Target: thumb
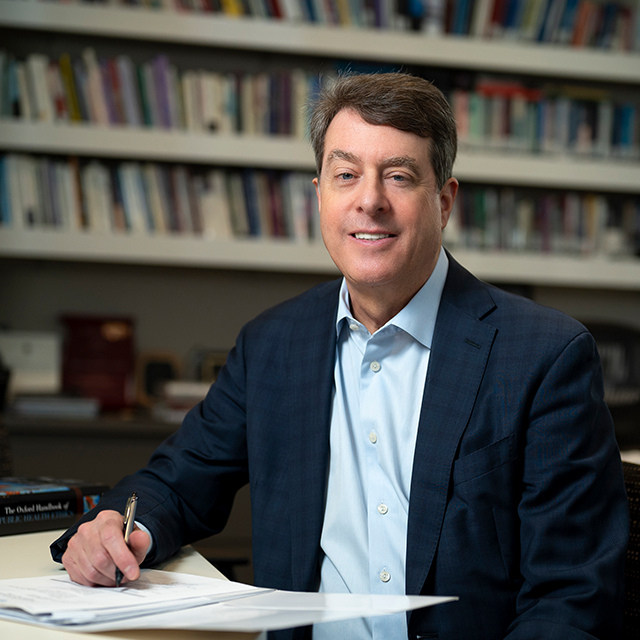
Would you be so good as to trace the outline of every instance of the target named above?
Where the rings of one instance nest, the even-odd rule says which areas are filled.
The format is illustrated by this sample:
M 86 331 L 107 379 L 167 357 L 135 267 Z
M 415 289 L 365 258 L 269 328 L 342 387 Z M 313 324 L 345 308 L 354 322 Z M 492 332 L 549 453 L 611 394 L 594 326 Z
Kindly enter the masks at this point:
M 136 528 L 129 536 L 129 548 L 134 555 L 138 563 L 141 564 L 144 560 L 148 552 L 151 542 L 150 535 L 140 529 Z

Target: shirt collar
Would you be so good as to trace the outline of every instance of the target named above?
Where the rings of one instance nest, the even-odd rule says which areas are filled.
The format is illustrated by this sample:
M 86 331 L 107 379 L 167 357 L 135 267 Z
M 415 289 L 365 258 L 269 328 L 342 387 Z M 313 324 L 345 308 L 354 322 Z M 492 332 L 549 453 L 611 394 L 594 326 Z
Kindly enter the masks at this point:
M 441 248 L 437 263 L 431 275 L 427 281 L 403 309 L 386 323 L 379 331 L 383 331 L 386 327 L 393 326 L 403 330 L 424 346 L 431 348 L 432 340 L 440 301 L 448 270 L 449 263 L 445 250 Z M 349 294 L 346 281 L 343 277 L 340 292 L 336 323 L 336 329 L 338 336 L 343 325 L 355 321 L 350 309 Z

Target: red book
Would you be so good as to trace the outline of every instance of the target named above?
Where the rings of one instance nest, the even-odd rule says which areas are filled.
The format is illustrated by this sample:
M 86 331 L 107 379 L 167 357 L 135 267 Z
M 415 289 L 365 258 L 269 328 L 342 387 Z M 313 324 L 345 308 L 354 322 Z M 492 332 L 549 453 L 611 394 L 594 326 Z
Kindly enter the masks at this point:
M 102 410 L 118 410 L 134 405 L 134 320 L 128 317 L 105 317 L 73 315 L 65 315 L 60 318 L 65 330 L 63 352 L 62 375 L 63 392 L 67 394 L 95 398 L 100 401 Z
M 495 0 L 491 20 L 491 33 L 492 37 L 499 37 L 501 34 L 504 26 L 507 8 L 508 4 L 507 0 Z
M 116 62 L 113 58 L 110 58 L 107 63 L 107 67 L 109 74 L 110 84 L 113 91 L 113 101 L 119 123 L 126 123 L 127 121 L 123 104 L 122 91 L 122 87 Z

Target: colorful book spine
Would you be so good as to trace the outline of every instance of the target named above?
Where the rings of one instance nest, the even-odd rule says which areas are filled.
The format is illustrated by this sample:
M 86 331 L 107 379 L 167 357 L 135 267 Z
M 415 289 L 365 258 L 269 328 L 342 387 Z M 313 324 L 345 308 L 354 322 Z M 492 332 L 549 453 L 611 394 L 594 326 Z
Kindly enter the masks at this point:
M 85 513 L 97 505 L 101 496 L 109 487 L 103 484 L 85 483 L 75 480 L 62 480 L 56 483 L 46 479 L 0 478 L 0 535 L 11 535 L 30 532 L 67 528 L 73 524 Z

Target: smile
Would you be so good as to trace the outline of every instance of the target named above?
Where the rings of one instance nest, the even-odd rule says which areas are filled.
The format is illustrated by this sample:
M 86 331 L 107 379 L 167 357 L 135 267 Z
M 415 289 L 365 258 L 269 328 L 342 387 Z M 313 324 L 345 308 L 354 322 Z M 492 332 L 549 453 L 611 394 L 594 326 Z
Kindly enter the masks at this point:
M 391 234 L 382 234 L 360 233 L 355 233 L 354 236 L 356 239 L 369 240 L 378 240 L 391 237 Z

